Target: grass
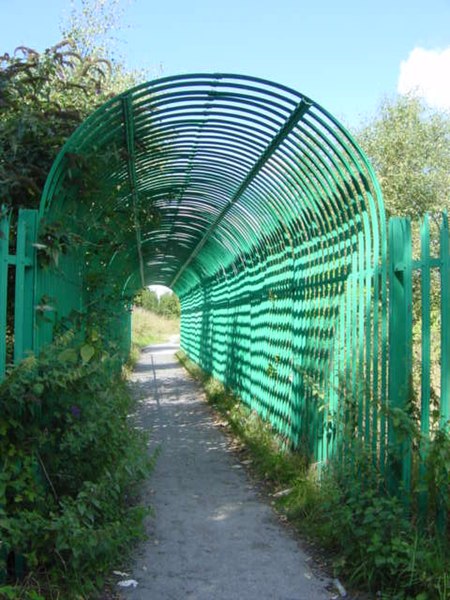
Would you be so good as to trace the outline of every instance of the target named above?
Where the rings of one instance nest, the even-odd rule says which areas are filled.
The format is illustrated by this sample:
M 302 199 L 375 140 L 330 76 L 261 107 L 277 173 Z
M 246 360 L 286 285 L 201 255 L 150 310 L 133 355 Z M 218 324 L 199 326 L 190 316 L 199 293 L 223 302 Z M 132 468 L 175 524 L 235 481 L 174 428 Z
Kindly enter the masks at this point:
M 179 319 L 168 319 L 140 307 L 135 307 L 132 314 L 132 340 L 140 349 L 151 344 L 157 344 L 166 341 L 173 335 L 179 334 Z
M 450 600 L 450 557 L 448 541 L 441 538 L 433 531 L 423 531 L 406 515 L 399 499 L 380 492 L 380 480 L 370 458 L 361 447 L 355 447 L 353 456 L 348 464 L 331 464 L 322 472 L 320 482 L 316 471 L 306 458 L 290 450 L 269 424 L 261 419 L 218 381 L 200 369 L 183 351 L 178 351 L 177 358 L 190 374 L 203 384 L 208 401 L 220 416 L 221 422 L 234 437 L 236 447 L 253 475 L 264 484 L 267 492 L 273 498 L 272 503 L 280 515 L 313 544 L 322 564 L 326 564 L 333 575 L 344 579 L 346 586 L 362 589 L 379 598 L 394 600 Z
M 139 359 L 141 349 L 149 345 L 162 343 L 169 340 L 172 335 L 178 335 L 180 330 L 180 319 L 169 319 L 140 307 L 135 306 L 132 315 L 131 340 L 131 346 L 130 355 L 125 366 L 125 372 L 129 374 L 137 363 Z

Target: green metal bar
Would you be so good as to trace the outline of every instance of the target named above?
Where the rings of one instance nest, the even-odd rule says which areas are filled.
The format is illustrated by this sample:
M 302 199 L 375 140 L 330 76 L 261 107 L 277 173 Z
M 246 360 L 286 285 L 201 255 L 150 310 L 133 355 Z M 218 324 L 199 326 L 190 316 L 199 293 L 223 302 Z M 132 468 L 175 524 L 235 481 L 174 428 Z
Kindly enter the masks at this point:
M 397 421 L 401 422 L 401 415 L 397 415 L 396 411 L 403 411 L 409 414 L 412 392 L 412 263 L 411 226 L 409 220 L 404 218 L 392 218 L 389 222 L 389 247 L 390 251 L 389 274 L 389 425 L 388 432 L 389 472 L 388 483 L 392 493 L 400 493 L 400 485 L 409 493 L 411 482 L 411 442 L 398 432 Z M 405 502 L 409 502 L 409 495 L 404 495 Z
M 0 295 L 0 382 L 5 375 L 6 363 L 6 354 L 7 350 L 6 343 L 7 313 L 8 272 L 9 258 L 9 234 L 10 216 L 5 207 L 1 207 L 0 210 Z
M 14 363 L 16 364 L 22 360 L 24 353 L 24 342 L 23 338 L 24 330 L 24 325 L 23 321 L 25 312 L 24 307 L 25 293 L 25 266 L 24 262 L 26 251 L 26 223 L 19 214 L 17 229 L 16 256 L 15 275 L 15 303 L 14 326 Z
M 415 270 L 419 270 L 423 268 L 424 266 L 429 265 L 429 267 L 434 268 L 440 268 L 441 266 L 441 259 L 439 258 L 434 258 L 429 256 L 429 261 L 425 264 L 423 257 L 419 261 L 417 260 L 413 260 L 412 263 L 412 269 Z M 426 214 L 424 218 L 428 219 L 428 214 L 427 216 Z
M 429 434 L 430 414 L 430 382 L 431 360 L 431 307 L 430 290 L 431 286 L 430 269 L 432 262 L 430 258 L 430 237 L 429 216 L 427 213 L 421 225 L 421 290 L 422 316 L 421 336 L 422 340 L 421 347 L 421 365 L 422 369 L 421 384 L 421 433 L 425 436 Z
M 352 284 L 351 307 L 350 328 L 351 326 L 351 353 L 350 357 L 351 369 L 351 424 L 352 425 L 351 434 L 354 440 L 359 432 L 358 427 L 358 417 L 360 394 L 359 395 L 358 364 L 358 287 L 358 275 L 357 277 L 359 254 L 355 251 L 352 256 L 352 271 L 350 277 Z
M 450 251 L 448 221 L 448 216 L 444 212 L 442 223 L 440 229 L 440 249 L 441 271 L 441 387 L 440 410 L 440 426 L 444 429 L 450 429 Z
M 450 249 L 449 236 L 448 217 L 445 211 L 442 216 L 442 222 L 440 228 L 440 249 L 441 271 L 441 363 L 440 381 L 441 385 L 440 410 L 440 427 L 443 431 L 450 432 Z M 445 535 L 447 529 L 448 517 L 448 506 L 445 500 L 448 494 L 448 485 L 443 484 L 438 500 L 437 521 L 437 527 L 441 534 Z
M 0 209 L 0 381 L 4 378 L 6 367 L 6 351 L 7 353 L 6 341 L 8 286 L 8 272 L 9 234 L 10 214 L 3 205 Z M 7 574 L 7 563 L 8 549 L 3 546 L 0 549 L 0 584 L 5 583 Z M 5 499 L 2 495 L 0 499 L 0 506 L 5 506 Z
M 145 287 L 145 280 L 144 263 L 142 251 L 141 231 L 141 227 L 138 214 L 139 199 L 138 188 L 138 182 L 135 163 L 136 159 L 134 121 L 133 115 L 132 100 L 131 96 L 128 94 L 122 98 L 127 155 L 128 169 L 131 193 L 133 204 L 134 222 L 136 238 L 136 243 L 142 287 Z
M 431 265 L 430 252 L 430 238 L 429 215 L 427 214 L 421 224 L 420 232 L 421 242 L 421 302 L 422 306 L 421 325 L 421 433 L 422 437 L 420 450 L 419 477 L 421 486 L 425 485 L 426 471 L 426 466 L 425 462 L 428 443 L 430 420 L 430 384 L 431 362 L 431 305 L 430 292 L 431 286 L 430 269 Z M 427 512 L 427 506 L 428 494 L 423 491 L 419 493 L 419 514 L 422 520 L 424 520 Z
M 380 470 L 383 475 L 386 471 L 387 439 L 387 421 L 386 412 L 388 401 L 387 395 L 388 389 L 387 377 L 388 375 L 388 319 L 387 308 L 388 304 L 387 281 L 387 270 L 383 260 L 380 267 L 380 276 L 381 288 L 380 292 L 381 340 L 381 359 L 380 363 L 381 369 L 380 396 L 380 462 Z
M 371 379 L 374 363 L 371 350 L 372 342 L 372 329 L 375 310 L 376 304 L 372 302 L 373 284 L 371 258 L 371 238 L 367 235 L 363 236 L 364 242 L 364 266 L 360 275 L 365 294 L 364 303 L 364 318 L 363 323 L 364 335 L 364 363 L 362 367 L 364 370 L 364 380 L 363 389 L 365 405 L 364 424 L 364 440 L 368 450 L 370 447 L 371 437 L 373 434 L 371 418 L 372 411 L 376 401 L 371 392 Z M 363 214 L 363 219 L 365 222 L 365 230 L 370 230 L 369 218 L 367 214 Z
M 365 410 L 366 396 L 365 391 L 367 383 L 365 379 L 364 366 L 364 355 L 365 329 L 364 325 L 365 315 L 364 287 L 364 270 L 365 264 L 364 259 L 365 249 L 364 245 L 367 238 L 361 231 L 358 237 L 358 249 L 359 259 L 357 279 L 358 293 L 358 302 L 357 306 L 358 316 L 358 355 L 357 359 L 358 369 L 357 380 L 358 402 L 358 431 L 360 440 L 365 439 Z
M 378 308 L 379 296 L 379 272 L 376 266 L 373 277 L 373 304 L 376 308 L 373 312 L 373 359 L 372 382 L 372 453 L 374 464 L 380 467 L 381 451 L 381 437 L 380 406 L 379 373 L 379 312 Z
M 298 105 L 262 154 L 245 178 L 226 206 L 222 210 L 217 218 L 208 229 L 187 260 L 181 267 L 178 272 L 172 280 L 169 287 L 174 287 L 177 281 L 185 270 L 198 254 L 204 246 L 213 232 L 233 205 L 239 199 L 259 173 L 267 161 L 289 134 L 298 122 L 311 106 L 311 102 L 301 99 Z
M 34 285 L 36 262 L 36 253 L 34 247 L 37 231 L 37 210 L 20 209 L 18 217 L 16 252 L 15 301 L 14 332 L 14 364 L 20 362 L 34 347 L 34 308 L 33 304 L 34 294 Z

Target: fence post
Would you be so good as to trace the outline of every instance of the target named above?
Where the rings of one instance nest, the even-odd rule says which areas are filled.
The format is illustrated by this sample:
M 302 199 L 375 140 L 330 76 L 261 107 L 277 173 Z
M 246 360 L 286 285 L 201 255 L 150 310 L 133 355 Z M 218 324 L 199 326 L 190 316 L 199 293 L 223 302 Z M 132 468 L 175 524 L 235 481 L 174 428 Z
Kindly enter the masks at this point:
M 450 313 L 450 251 L 448 221 L 448 216 L 444 212 L 442 223 L 440 229 L 440 253 L 441 275 L 441 388 L 440 411 L 440 425 L 443 429 L 448 428 L 448 422 L 450 418 Z
M 397 493 L 401 483 L 405 491 L 409 491 L 411 484 L 411 443 L 407 428 L 402 428 L 402 410 L 408 414 L 412 395 L 412 258 L 411 227 L 409 219 L 396 217 L 389 220 L 389 381 L 388 457 L 388 485 L 391 493 Z M 405 494 L 406 503 L 410 497 Z
M 430 403 L 431 389 L 430 385 L 431 367 L 431 271 L 429 215 L 426 213 L 420 227 L 421 247 L 421 309 L 422 313 L 421 326 L 421 418 L 420 422 L 421 432 L 421 438 L 419 460 L 419 485 L 421 489 L 418 495 L 419 518 L 425 523 L 428 504 L 428 496 L 425 485 L 427 472 L 426 465 L 426 459 L 429 435 L 430 419 Z
M 34 284 L 36 261 L 36 253 L 33 245 L 36 241 L 37 221 L 37 211 L 30 209 L 19 210 L 16 252 L 15 310 L 14 321 L 14 363 L 16 364 L 24 358 L 27 352 L 32 351 L 33 347 L 34 325 Z
M 446 211 L 442 217 L 442 222 L 440 228 L 440 261 L 441 283 L 441 371 L 440 426 L 442 430 L 450 433 L 450 249 L 448 219 Z M 439 498 L 438 505 L 437 523 L 439 531 L 444 535 L 446 531 L 448 519 L 448 509 L 444 500 L 448 491 L 448 486 L 444 485 Z

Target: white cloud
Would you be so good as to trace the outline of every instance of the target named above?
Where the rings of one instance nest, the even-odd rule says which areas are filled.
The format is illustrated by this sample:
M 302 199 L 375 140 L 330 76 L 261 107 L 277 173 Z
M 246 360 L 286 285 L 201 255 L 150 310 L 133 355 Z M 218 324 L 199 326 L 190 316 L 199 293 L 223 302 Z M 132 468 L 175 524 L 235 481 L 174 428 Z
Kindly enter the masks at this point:
M 450 47 L 443 50 L 427 50 L 416 46 L 411 52 L 407 60 L 401 62 L 397 91 L 401 94 L 413 92 L 423 97 L 430 106 L 440 109 L 450 109 Z

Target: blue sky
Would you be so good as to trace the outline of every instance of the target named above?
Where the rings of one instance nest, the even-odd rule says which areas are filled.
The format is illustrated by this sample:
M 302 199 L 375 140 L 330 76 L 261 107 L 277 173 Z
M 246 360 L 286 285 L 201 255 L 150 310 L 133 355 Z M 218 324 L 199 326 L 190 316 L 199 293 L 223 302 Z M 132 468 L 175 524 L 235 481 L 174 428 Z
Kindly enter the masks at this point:
M 427 79 L 427 86 L 438 85 L 441 101 L 448 89 L 442 90 L 442 81 L 450 78 L 450 0 L 309 0 L 230 0 L 219 2 L 200 0 L 124 0 L 125 28 L 118 34 L 120 41 L 119 49 L 129 67 L 146 68 L 151 76 L 207 71 L 243 73 L 267 78 L 290 86 L 311 97 L 349 125 L 357 125 L 361 117 L 373 114 L 382 97 L 396 94 L 403 60 L 404 90 Z M 0 53 L 13 51 L 15 47 L 22 44 L 41 50 L 59 41 L 62 16 L 69 12 L 70 2 L 62 0 L 0 0 Z

